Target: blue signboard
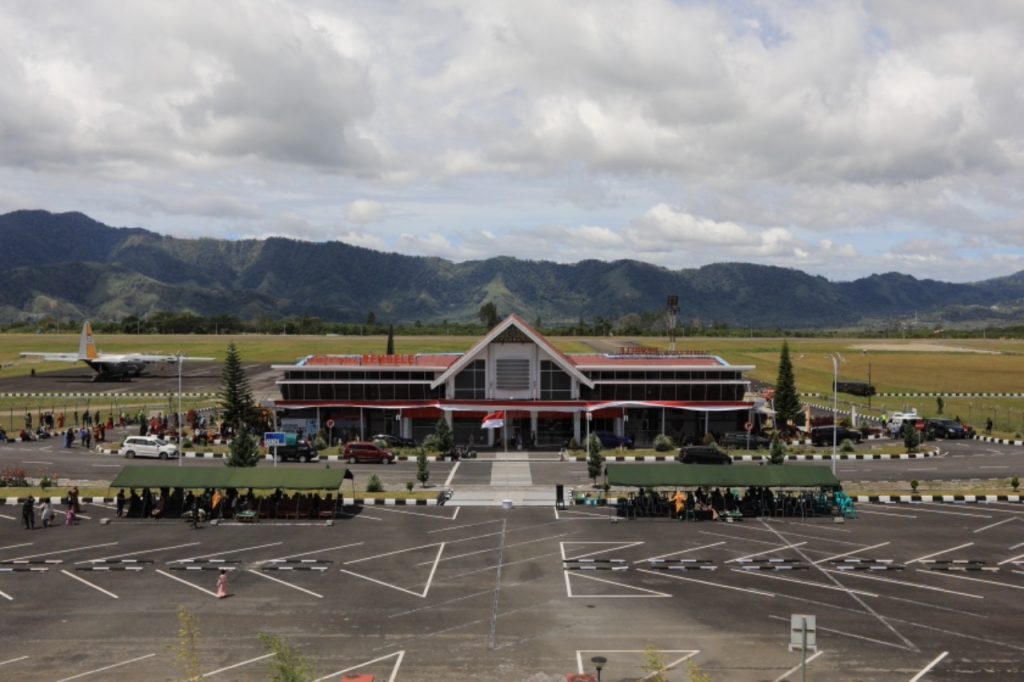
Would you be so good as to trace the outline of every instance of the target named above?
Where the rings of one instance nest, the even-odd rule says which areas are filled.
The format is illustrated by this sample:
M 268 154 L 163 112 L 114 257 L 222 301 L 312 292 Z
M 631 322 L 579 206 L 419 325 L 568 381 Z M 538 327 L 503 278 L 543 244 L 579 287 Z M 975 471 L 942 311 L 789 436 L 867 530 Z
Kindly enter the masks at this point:
M 268 432 L 264 434 L 264 440 L 267 447 L 286 446 L 286 434 L 283 432 Z

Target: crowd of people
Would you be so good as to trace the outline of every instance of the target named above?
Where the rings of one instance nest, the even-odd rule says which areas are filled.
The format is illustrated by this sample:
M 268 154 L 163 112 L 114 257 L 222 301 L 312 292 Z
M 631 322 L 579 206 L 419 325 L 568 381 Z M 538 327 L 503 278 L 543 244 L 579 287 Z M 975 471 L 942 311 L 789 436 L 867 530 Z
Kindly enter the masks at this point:
M 117 517 L 158 519 L 165 518 L 183 518 L 194 521 L 205 519 L 231 519 L 247 512 L 254 512 L 258 518 L 319 518 L 325 513 L 335 516 L 342 500 L 329 493 L 322 497 L 319 492 L 287 495 L 278 489 L 269 495 L 257 495 L 251 488 L 242 495 L 236 488 L 220 489 L 205 489 L 197 494 L 191 490 L 163 487 L 155 494 L 150 488 L 142 488 L 141 493 L 132 488 L 126 494 L 124 489 L 119 490 L 115 499 L 115 512 Z
M 645 517 L 666 517 L 682 520 L 717 520 L 725 516 L 757 517 L 762 516 L 800 516 L 831 513 L 833 504 L 827 493 L 820 491 L 774 491 L 768 487 L 752 486 L 742 490 L 699 487 L 691 491 L 677 489 L 671 493 L 647 488 L 640 488 L 638 492 L 619 499 L 617 506 L 617 515 L 628 518 Z
M 42 528 L 47 528 L 55 524 L 57 513 L 51 499 L 47 497 L 40 500 L 38 506 L 34 497 L 30 495 L 22 501 L 22 521 L 26 530 L 34 530 L 36 525 L 36 512 L 38 508 Z M 71 526 L 77 523 L 77 518 L 80 512 L 80 506 L 79 491 L 77 487 L 73 487 L 61 503 L 67 506 L 64 512 L 64 525 Z

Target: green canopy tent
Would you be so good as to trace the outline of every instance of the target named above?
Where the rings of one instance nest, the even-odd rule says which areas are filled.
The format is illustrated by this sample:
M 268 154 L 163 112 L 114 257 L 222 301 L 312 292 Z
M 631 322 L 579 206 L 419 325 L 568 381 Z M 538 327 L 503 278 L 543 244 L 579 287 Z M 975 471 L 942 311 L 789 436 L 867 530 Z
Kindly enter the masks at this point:
M 205 488 L 268 489 L 319 490 L 337 490 L 348 475 L 348 469 L 246 468 L 212 467 L 157 467 L 136 465 L 124 467 L 110 485 L 111 488 L 148 488 L 173 487 L 189 489 Z
M 640 487 L 650 488 L 664 487 L 694 488 L 699 486 L 741 488 L 752 486 L 775 488 L 823 488 L 838 489 L 841 483 L 828 466 L 803 465 L 729 466 L 670 463 L 650 464 L 607 464 L 606 469 L 608 483 L 613 486 Z

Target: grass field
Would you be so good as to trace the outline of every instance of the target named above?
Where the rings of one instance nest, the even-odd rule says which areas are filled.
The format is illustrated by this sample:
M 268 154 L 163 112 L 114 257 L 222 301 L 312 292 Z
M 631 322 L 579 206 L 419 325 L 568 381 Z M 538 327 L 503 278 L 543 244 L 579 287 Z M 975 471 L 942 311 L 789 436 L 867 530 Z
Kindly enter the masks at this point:
M 789 338 L 798 390 L 831 394 L 832 368 L 830 353 L 840 354 L 839 380 L 864 381 L 870 379 L 879 392 L 1024 392 L 1024 340 L 1004 339 L 907 339 Z M 308 354 L 357 354 L 382 352 L 387 343 L 384 336 L 184 335 L 99 335 L 96 341 L 101 350 L 113 352 L 137 351 L 175 353 L 223 358 L 228 342 L 236 343 L 245 362 L 290 363 Z M 719 355 L 734 365 L 755 365 L 748 378 L 774 383 L 782 338 L 720 338 L 681 338 L 679 348 L 696 348 Z M 42 363 L 18 357 L 19 351 L 71 352 L 77 349 L 78 335 L 1 334 L 0 339 L 0 378 L 26 375 L 34 367 L 40 372 L 68 368 L 64 363 Z M 996 431 L 1009 434 L 1024 430 L 1024 400 L 983 398 L 971 399 L 945 398 L 945 415 L 958 416 L 976 426 L 993 417 Z M 400 336 L 394 339 L 397 353 L 460 352 L 469 349 L 479 337 L 453 336 Z M 875 398 L 870 403 L 874 413 L 915 408 L 923 415 L 936 414 L 935 399 Z M 593 352 L 592 342 L 612 348 L 634 339 L 565 337 L 549 339 L 563 352 Z M 867 409 L 867 400 L 840 394 L 841 408 L 855 403 L 861 412 Z M 665 339 L 644 338 L 636 340 L 644 345 L 667 347 Z M 0 400 L 0 419 L 13 407 Z

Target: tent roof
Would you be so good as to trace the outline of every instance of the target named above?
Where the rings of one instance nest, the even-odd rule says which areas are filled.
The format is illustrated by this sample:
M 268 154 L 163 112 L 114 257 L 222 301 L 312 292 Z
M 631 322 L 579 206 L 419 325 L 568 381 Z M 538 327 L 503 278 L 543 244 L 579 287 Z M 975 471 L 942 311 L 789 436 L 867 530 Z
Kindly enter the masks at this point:
M 340 487 L 346 472 L 345 468 L 332 469 L 260 468 L 200 467 L 170 466 L 135 466 L 124 467 L 111 484 L 111 488 L 150 487 L 212 488 L 311 489 L 333 490 Z
M 837 487 L 841 484 L 828 466 L 814 465 L 770 465 L 758 466 L 736 465 L 712 465 L 669 463 L 652 464 L 607 464 L 608 482 L 612 485 L 646 487 L 667 486 L 694 487 L 698 486 L 741 487 L 755 486 L 804 488 L 809 487 Z

